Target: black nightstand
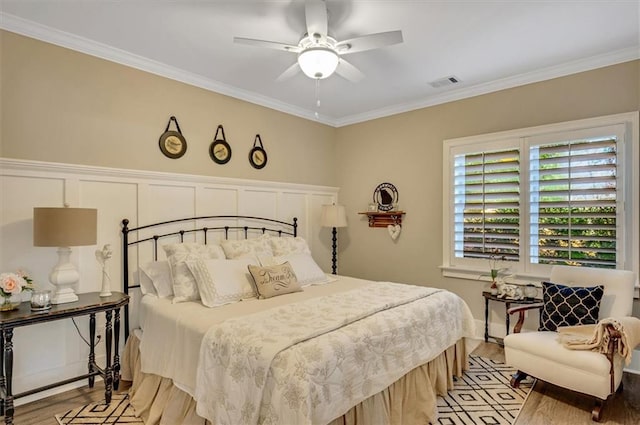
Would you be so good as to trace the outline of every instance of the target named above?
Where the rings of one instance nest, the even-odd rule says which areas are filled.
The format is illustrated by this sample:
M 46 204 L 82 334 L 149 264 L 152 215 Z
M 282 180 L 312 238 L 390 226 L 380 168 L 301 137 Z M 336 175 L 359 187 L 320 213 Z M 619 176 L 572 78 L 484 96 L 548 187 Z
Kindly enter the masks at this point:
M 30 302 L 23 302 L 16 310 L 0 313 L 0 349 L 2 356 L 0 363 L 0 413 L 5 415 L 5 424 L 13 424 L 14 404 L 15 399 L 84 379 L 88 379 L 89 387 L 93 387 L 95 376 L 101 376 L 105 383 L 105 399 L 108 404 L 111 400 L 112 387 L 117 390 L 119 385 L 120 373 L 120 361 L 118 350 L 120 331 L 120 308 L 126 305 L 130 296 L 116 291 L 110 297 L 100 297 L 98 292 L 78 294 L 79 300 L 71 303 L 55 305 L 49 310 L 41 312 L 31 312 Z M 13 333 L 15 328 L 62 319 L 83 316 L 89 315 L 90 333 L 90 350 L 87 374 L 68 379 L 16 394 L 12 394 L 13 350 Z M 106 356 L 106 365 L 103 369 L 96 364 L 95 359 L 96 313 L 104 312 L 106 320 L 105 334 Z M 115 349 L 112 358 L 112 339 L 115 343 Z M 114 318 L 112 326 L 112 315 Z
M 536 298 L 526 298 L 515 300 L 517 299 L 502 298 L 491 294 L 490 292 L 484 291 L 482 294 L 485 299 L 485 320 L 484 341 L 488 342 L 489 338 L 493 339 L 498 343 L 502 345 L 503 343 L 503 339 L 498 337 L 490 336 L 488 330 L 489 300 L 493 301 L 500 302 L 505 304 L 505 314 L 506 334 L 509 335 L 510 319 L 509 315 L 507 312 L 511 306 L 511 304 L 523 305 L 528 304 L 540 303 L 544 300 Z

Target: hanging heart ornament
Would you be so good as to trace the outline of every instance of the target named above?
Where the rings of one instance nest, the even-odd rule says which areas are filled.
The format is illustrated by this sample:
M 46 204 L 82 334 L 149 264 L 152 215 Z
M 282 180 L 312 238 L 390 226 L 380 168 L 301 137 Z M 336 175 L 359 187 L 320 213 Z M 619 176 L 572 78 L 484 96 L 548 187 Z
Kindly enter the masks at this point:
M 399 237 L 401 230 L 401 225 L 397 224 L 395 225 L 388 225 L 387 228 L 389 234 L 394 241 Z

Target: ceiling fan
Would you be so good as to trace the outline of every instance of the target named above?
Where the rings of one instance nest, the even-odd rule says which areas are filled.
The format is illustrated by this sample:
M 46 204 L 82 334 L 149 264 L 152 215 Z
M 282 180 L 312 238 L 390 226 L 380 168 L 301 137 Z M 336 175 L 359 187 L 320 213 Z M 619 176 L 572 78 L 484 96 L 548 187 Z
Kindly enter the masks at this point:
M 350 81 L 357 82 L 363 78 L 364 74 L 341 56 L 346 55 L 400 43 L 404 40 L 400 30 L 371 34 L 340 41 L 328 35 L 328 20 L 326 3 L 322 0 L 307 0 L 305 4 L 306 32 L 296 45 L 278 42 L 240 37 L 234 37 L 234 43 L 244 44 L 286 51 L 298 54 L 297 62 L 283 72 L 276 80 L 283 81 L 293 76 L 301 70 L 310 78 L 317 80 L 327 78 L 335 72 Z

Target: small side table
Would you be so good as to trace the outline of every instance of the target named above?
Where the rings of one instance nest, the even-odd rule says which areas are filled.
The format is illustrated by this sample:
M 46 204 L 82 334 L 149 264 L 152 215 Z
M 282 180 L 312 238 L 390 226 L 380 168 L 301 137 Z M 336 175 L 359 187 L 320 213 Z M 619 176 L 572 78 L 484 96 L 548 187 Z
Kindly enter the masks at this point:
M 74 302 L 55 305 L 49 310 L 41 312 L 31 312 L 30 302 L 23 302 L 16 310 L 0 313 L 0 350 L 1 354 L 0 369 L 0 415 L 4 415 L 4 424 L 13 424 L 14 406 L 14 399 L 26 396 L 83 379 L 88 379 L 89 387 L 93 387 L 95 376 L 101 376 L 105 384 L 105 401 L 110 404 L 112 393 L 112 388 L 118 390 L 120 374 L 120 360 L 118 352 L 120 329 L 120 308 L 126 305 L 129 300 L 129 296 L 123 293 L 115 292 L 109 297 L 100 297 L 98 292 L 78 294 L 79 300 Z M 90 348 L 88 363 L 88 373 L 83 375 L 57 382 L 17 394 L 13 394 L 12 389 L 13 359 L 13 333 L 15 328 L 46 322 L 80 316 L 89 316 Z M 103 369 L 95 363 L 96 314 L 104 311 L 106 320 L 105 333 L 106 359 L 106 365 Z M 112 358 L 112 338 L 115 342 L 115 349 Z M 112 315 L 114 319 L 112 326 Z
M 491 338 L 501 345 L 503 344 L 503 339 L 501 338 L 489 335 L 488 331 L 489 313 L 489 300 L 506 304 L 505 305 L 505 314 L 506 334 L 509 335 L 510 321 L 510 317 L 507 312 L 512 304 L 522 305 L 540 303 L 544 300 L 537 298 L 525 298 L 517 300 L 516 299 L 502 298 L 491 294 L 490 292 L 484 291 L 482 294 L 485 299 L 485 318 L 484 341 L 487 342 Z

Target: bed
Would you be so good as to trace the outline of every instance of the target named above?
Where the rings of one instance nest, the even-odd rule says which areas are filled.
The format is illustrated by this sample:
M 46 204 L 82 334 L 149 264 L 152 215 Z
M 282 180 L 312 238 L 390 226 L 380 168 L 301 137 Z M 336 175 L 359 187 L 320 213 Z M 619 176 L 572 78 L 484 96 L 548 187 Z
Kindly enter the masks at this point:
M 162 222 L 130 229 L 123 219 L 123 277 L 125 293 L 140 290 L 144 295 L 131 305 L 133 322 L 125 309 L 126 342 L 121 379 L 131 381 L 130 400 L 137 414 L 148 424 L 311 424 L 430 423 L 437 419 L 436 395 L 444 395 L 467 365 L 464 338 L 474 335 L 474 319 L 462 298 L 442 289 L 324 274 L 313 260 L 305 240 L 297 235 L 297 219 L 288 222 L 247 216 L 206 216 Z M 186 275 L 191 283 L 184 285 Z

